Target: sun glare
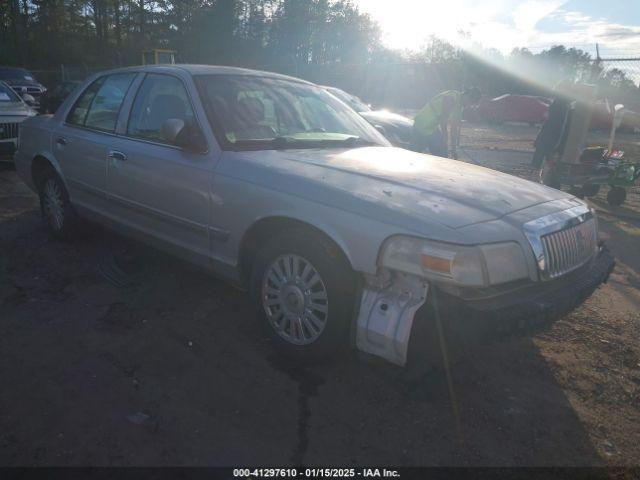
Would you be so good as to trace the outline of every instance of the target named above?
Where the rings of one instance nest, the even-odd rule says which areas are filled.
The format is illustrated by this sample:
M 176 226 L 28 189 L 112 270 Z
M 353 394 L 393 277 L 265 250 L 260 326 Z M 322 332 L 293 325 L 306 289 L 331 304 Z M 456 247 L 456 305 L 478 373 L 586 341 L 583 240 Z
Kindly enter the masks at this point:
M 459 35 L 457 25 L 461 24 L 458 8 L 461 2 L 456 0 L 448 2 L 436 2 L 417 0 L 366 0 L 361 3 L 361 8 L 371 14 L 381 26 L 385 43 L 391 48 L 413 50 L 417 49 L 424 45 L 431 35 L 454 42 Z

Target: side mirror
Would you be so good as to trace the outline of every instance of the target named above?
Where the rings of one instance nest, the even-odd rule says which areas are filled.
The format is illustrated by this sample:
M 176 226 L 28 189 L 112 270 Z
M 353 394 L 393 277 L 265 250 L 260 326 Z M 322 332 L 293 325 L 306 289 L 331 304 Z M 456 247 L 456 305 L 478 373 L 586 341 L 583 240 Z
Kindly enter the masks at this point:
M 172 118 L 174 119 L 168 119 L 162 124 L 161 131 L 163 138 L 169 143 L 179 147 L 186 151 L 194 153 L 204 153 L 207 149 L 206 141 L 201 131 L 197 128 L 186 124 L 185 120 Z
M 168 119 L 161 125 L 161 132 L 164 139 L 169 143 L 173 145 L 179 145 L 179 139 L 181 135 L 184 131 L 186 127 L 186 125 L 184 121 L 180 119 Z
M 36 99 L 31 95 L 26 93 L 22 95 L 22 97 L 23 101 L 28 105 L 33 107 L 34 106 L 37 104 Z

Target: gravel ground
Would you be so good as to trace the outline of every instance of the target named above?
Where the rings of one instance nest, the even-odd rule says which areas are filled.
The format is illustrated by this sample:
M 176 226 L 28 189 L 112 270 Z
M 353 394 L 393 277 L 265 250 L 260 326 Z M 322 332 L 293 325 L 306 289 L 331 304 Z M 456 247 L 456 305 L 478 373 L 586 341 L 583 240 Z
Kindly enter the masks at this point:
M 585 304 L 544 333 L 478 349 L 453 366 L 453 398 L 441 373 L 435 372 L 420 382 L 407 383 L 396 368 L 355 354 L 335 364 L 303 368 L 277 355 L 260 328 L 245 294 L 145 246 L 96 228 L 74 244 L 49 239 L 40 221 L 36 198 L 21 184 L 12 170 L 4 169 L 0 177 L 0 465 L 333 465 L 408 465 L 561 466 L 638 465 L 640 457 L 640 258 L 640 216 L 620 218 L 614 212 L 601 214 L 601 232 L 619 261 L 609 283 L 598 290 Z M 515 149 L 522 136 L 507 132 Z

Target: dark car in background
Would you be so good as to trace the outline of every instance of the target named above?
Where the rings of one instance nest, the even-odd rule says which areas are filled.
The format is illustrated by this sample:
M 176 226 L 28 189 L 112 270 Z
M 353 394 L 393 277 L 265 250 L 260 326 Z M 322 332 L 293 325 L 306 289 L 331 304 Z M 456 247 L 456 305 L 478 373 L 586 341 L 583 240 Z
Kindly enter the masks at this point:
M 366 103 L 358 97 L 338 88 L 329 86 L 323 86 L 324 89 L 351 107 L 358 113 L 371 111 L 372 110 L 370 105 Z
M 351 107 L 376 128 L 395 146 L 402 148 L 410 148 L 412 141 L 413 120 L 404 116 L 385 110 L 372 110 L 371 106 L 356 96 L 335 87 L 324 86 L 323 88 L 330 93 Z
M 42 95 L 46 92 L 46 88 L 36 80 L 33 74 L 24 68 L 4 66 L 0 66 L 0 80 L 5 82 L 7 84 L 19 95 L 24 98 L 25 93 L 36 99 L 33 107 L 39 109 Z
M 402 148 L 410 148 L 412 142 L 413 120 L 405 116 L 384 110 L 371 110 L 364 112 L 359 112 L 362 117 L 375 127 L 395 146 Z
M 83 82 L 78 81 L 63 81 L 52 88 L 44 92 L 40 102 L 40 109 L 42 113 L 49 114 L 53 114 L 63 102 L 73 91 L 76 87 Z

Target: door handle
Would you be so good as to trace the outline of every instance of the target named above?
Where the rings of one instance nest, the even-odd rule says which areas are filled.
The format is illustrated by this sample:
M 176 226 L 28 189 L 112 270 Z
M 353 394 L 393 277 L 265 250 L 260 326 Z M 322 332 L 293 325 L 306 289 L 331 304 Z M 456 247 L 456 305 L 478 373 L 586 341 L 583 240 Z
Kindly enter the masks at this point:
M 120 161 L 124 161 L 128 160 L 125 154 L 119 151 L 112 150 L 108 152 L 107 156 L 108 158 Z
M 60 146 L 65 146 L 67 145 L 67 141 L 66 138 L 62 137 L 58 137 L 60 138 L 57 138 L 56 143 Z

